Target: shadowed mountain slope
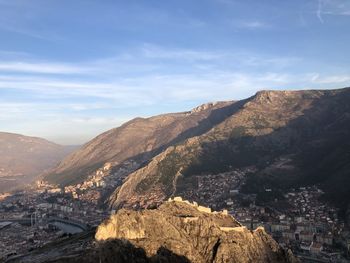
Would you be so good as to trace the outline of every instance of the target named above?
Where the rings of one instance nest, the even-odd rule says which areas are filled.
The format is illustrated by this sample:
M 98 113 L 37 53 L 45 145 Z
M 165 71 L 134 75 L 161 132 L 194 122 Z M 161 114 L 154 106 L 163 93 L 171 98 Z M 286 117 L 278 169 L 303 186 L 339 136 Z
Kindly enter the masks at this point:
M 46 178 L 49 182 L 58 183 L 63 185 L 80 182 L 90 173 L 101 167 L 107 162 L 112 162 L 114 166 L 119 164 L 126 160 L 131 158 L 141 162 L 147 161 L 168 146 L 193 136 L 201 134 L 205 132 L 224 119 L 232 114 L 236 107 L 234 102 L 220 102 L 202 105 L 189 112 L 168 114 L 161 115 L 149 118 L 137 118 L 132 120 L 117 128 L 108 131 L 98 136 L 86 144 L 80 149 L 65 158 Z
M 293 91 L 263 91 L 244 101 L 238 110 L 204 134 L 192 137 L 178 144 L 171 146 L 155 157 L 145 166 L 129 175 L 127 179 L 111 198 L 112 205 L 116 207 L 133 204 L 137 200 L 147 200 L 152 192 L 165 199 L 173 194 L 179 194 L 188 187 L 193 187 L 192 179 L 194 175 L 223 172 L 231 169 L 252 166 L 257 167 L 257 172 L 249 176 L 246 187 L 249 191 L 258 192 L 266 188 L 285 189 L 295 186 L 309 184 L 320 184 L 329 200 L 338 202 L 339 206 L 346 207 L 350 199 L 350 181 L 349 177 L 350 149 L 350 144 L 348 139 L 350 135 L 350 88 L 337 90 Z M 288 162 L 288 170 L 275 164 L 282 158 L 286 158 Z

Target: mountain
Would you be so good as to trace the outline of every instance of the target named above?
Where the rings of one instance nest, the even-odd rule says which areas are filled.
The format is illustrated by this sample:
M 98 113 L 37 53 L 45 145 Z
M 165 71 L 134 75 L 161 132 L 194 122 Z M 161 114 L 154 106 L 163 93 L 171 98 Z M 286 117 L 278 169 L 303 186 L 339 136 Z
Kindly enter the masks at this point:
M 129 159 L 133 159 L 141 163 L 148 160 L 169 146 L 194 136 L 204 133 L 218 123 L 228 116 L 230 116 L 236 107 L 234 102 L 219 102 L 202 105 L 188 112 L 167 114 L 157 116 L 149 118 L 137 118 L 132 120 L 117 128 L 108 131 L 98 136 L 86 144 L 77 151 L 68 156 L 54 169 L 45 178 L 50 182 L 64 185 L 77 183 L 83 180 L 92 172 L 103 166 L 107 162 L 111 162 L 116 166 Z
M 140 166 L 134 169 L 110 197 L 110 204 L 114 207 L 132 206 L 139 204 L 151 204 L 155 198 L 158 203 L 174 195 L 186 196 L 186 192 L 200 191 L 196 179 L 201 175 L 216 174 L 239 169 L 254 168 L 245 176 L 241 191 L 258 194 L 258 202 L 270 198 L 263 195 L 266 189 L 271 188 L 278 195 L 271 198 L 281 197 L 283 192 L 290 188 L 316 184 L 325 191 L 324 198 L 346 211 L 350 201 L 350 176 L 350 143 L 348 139 L 350 134 L 350 88 L 334 90 L 261 91 L 249 98 L 239 101 L 231 101 L 205 104 L 187 112 L 166 114 L 148 118 L 136 118 L 119 127 L 103 133 L 63 160 L 45 179 L 63 185 L 79 183 L 109 161 L 115 168 L 129 160 L 135 160 Z
M 245 100 L 234 103 L 231 107 L 235 106 L 230 115 L 224 118 L 205 133 L 190 137 L 170 146 L 157 155 L 145 165 L 129 175 L 123 185 L 115 191 L 111 198 L 112 206 L 117 207 L 133 205 L 141 201 L 145 203 L 156 196 L 160 200 L 164 200 L 170 196 L 181 195 L 188 190 L 201 191 L 195 181 L 197 175 L 214 174 L 246 167 L 254 167 L 254 172 L 247 176 L 244 191 L 258 194 L 268 188 L 281 192 L 291 187 L 318 184 L 325 192 L 325 198 L 346 209 L 349 204 L 350 196 L 350 140 L 350 88 L 335 90 L 285 91 L 262 91 Z
M 41 138 L 31 137 L 10 133 L 0 132 L 0 192 L 11 189 L 11 188 L 28 183 L 44 171 L 55 166 L 63 158 L 69 153 L 77 147 L 69 146 L 61 146 Z
M 100 225 L 97 229 L 94 241 L 92 235 L 92 231 L 74 236 L 70 239 L 58 241 L 47 245 L 22 256 L 18 256 L 6 262 L 57 262 L 84 262 L 88 263 L 99 262 L 105 263 L 110 262 L 131 263 L 136 262 L 149 263 L 154 262 L 172 263 L 176 262 L 180 263 L 235 262 L 239 263 L 252 262 L 290 263 L 299 262 L 291 252 L 283 249 L 261 228 L 251 231 L 242 226 L 231 216 L 223 212 L 212 212 L 207 208 L 192 204 L 179 198 L 164 203 L 157 209 L 151 210 L 135 211 L 124 209 L 120 210 Z

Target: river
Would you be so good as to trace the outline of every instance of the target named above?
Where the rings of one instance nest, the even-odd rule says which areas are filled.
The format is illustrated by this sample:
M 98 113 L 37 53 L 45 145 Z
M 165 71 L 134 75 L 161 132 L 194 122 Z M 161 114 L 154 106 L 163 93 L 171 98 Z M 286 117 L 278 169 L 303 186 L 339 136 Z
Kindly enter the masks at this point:
M 69 224 L 61 222 L 55 221 L 50 224 L 52 224 L 56 226 L 65 233 L 69 234 L 73 234 L 82 232 L 84 231 L 80 228 L 76 226 Z

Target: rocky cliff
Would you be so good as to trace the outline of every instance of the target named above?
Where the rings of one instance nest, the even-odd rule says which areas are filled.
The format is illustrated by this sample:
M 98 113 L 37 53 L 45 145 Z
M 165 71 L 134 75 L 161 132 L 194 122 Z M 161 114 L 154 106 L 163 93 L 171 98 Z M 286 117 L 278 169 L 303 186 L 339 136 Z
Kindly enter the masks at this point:
M 47 245 L 47 246 L 31 252 L 26 255 L 16 257 L 7 261 L 7 263 L 20 262 L 54 262 L 58 263 L 68 262 L 105 263 L 109 262 L 130 263 L 138 262 L 149 263 L 153 262 L 172 263 L 200 263 L 219 262 L 224 263 L 233 262 L 237 263 L 260 262 L 291 262 L 299 262 L 290 251 L 285 251 L 265 232 L 263 228 L 259 228 L 254 231 L 249 231 L 225 212 L 213 212 L 208 208 L 189 203 L 178 198 L 173 200 L 166 202 L 157 209 L 151 210 L 134 211 L 125 209 L 120 210 L 100 225 L 95 233 L 95 242 L 93 242 L 92 232 L 77 235 L 72 238 Z
M 100 241 L 107 241 L 111 239 L 127 239 L 136 247 L 142 248 L 146 253 L 147 257 L 151 258 L 163 251 L 168 251 L 183 258 L 183 262 L 203 263 L 210 262 L 297 262 L 294 258 L 279 247 L 279 246 L 261 227 L 254 231 L 250 231 L 243 227 L 233 218 L 225 213 L 221 213 L 211 212 L 210 209 L 179 200 L 175 201 L 173 200 L 163 204 L 159 209 L 139 211 L 121 210 L 99 226 L 96 235 L 96 239 Z

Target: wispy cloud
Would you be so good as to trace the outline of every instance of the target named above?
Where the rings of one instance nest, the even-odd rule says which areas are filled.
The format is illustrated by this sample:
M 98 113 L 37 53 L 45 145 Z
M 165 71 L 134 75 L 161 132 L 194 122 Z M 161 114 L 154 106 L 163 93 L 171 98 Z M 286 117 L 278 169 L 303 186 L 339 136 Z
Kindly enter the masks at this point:
M 227 52 L 217 51 L 205 51 L 186 49 L 165 49 L 158 46 L 149 44 L 145 44 L 142 48 L 142 54 L 145 58 L 160 59 L 167 59 L 178 60 L 176 59 L 193 61 L 196 60 L 214 60 L 221 59 L 228 55 Z
M 40 136 L 51 131 L 51 138 L 62 138 L 55 141 L 61 142 L 66 139 L 72 131 L 76 133 L 70 137 L 88 139 L 102 131 L 116 126 L 133 117 L 164 112 L 164 105 L 174 105 L 170 111 L 179 111 L 188 110 L 183 105 L 195 105 L 208 101 L 238 99 L 250 96 L 255 92 L 262 89 L 319 88 L 336 87 L 350 82 L 348 75 L 344 72 L 338 75 L 329 75 L 289 71 L 289 67 L 294 67 L 303 60 L 297 57 L 259 55 L 253 52 L 241 52 L 226 50 L 198 50 L 160 47 L 156 45 L 146 44 L 137 49 L 126 51 L 113 57 L 73 63 L 64 63 L 52 61 L 43 62 L 31 56 L 22 58 L 13 53 L 13 60 L 0 62 L 0 121 L 4 123 L 13 131 L 21 131 L 30 134 L 35 134 L 32 126 L 27 120 L 35 119 L 36 135 Z M 82 136 L 83 131 L 86 135 Z
M 9 62 L 0 62 L 0 71 L 7 72 L 26 72 L 46 74 L 72 74 L 87 73 L 93 70 L 86 67 L 75 65 L 71 65 L 63 63 L 53 63 L 31 62 L 25 62 L 17 61 L 13 62 L 11 61 Z
M 34 38 L 40 39 L 43 40 L 53 40 L 53 38 L 43 34 L 36 32 L 32 30 L 27 29 L 23 26 L 6 24 L 3 21 L 0 25 L 0 30 L 10 32 L 19 34 Z
M 224 66 L 240 68 L 245 67 L 288 67 L 300 61 L 300 58 L 284 56 L 283 57 L 269 56 L 262 56 L 251 52 L 241 51 L 241 52 L 226 50 L 209 50 L 170 48 L 166 48 L 159 46 L 145 43 L 142 47 L 126 51 L 124 53 L 115 55 L 108 58 L 97 59 L 92 61 L 84 61 L 73 63 L 48 62 L 37 60 L 34 58 L 16 58 L 12 60 L 7 59 L 0 62 L 0 72 L 11 72 L 41 74 L 65 74 L 76 75 L 83 74 L 91 76 L 99 76 L 104 78 L 107 76 L 116 76 L 121 75 L 126 76 L 130 73 L 145 74 L 149 74 L 166 70 L 165 63 L 172 66 L 170 71 L 179 70 L 184 72 L 197 69 L 202 70 L 206 68 L 212 69 Z M 198 65 L 204 65 L 204 67 L 198 67 Z
M 57 35 L 53 29 L 46 29 L 46 26 L 39 22 L 38 23 L 39 19 L 44 17 L 47 10 L 48 3 L 44 1 L 40 0 L 26 1 L 14 0 L 9 1 L 0 1 L 0 31 L 14 34 L 28 38 L 36 39 L 37 40 L 54 41 L 62 40 L 62 36 Z
M 237 27 L 241 28 L 250 29 L 265 29 L 270 27 L 271 26 L 266 23 L 261 21 L 255 20 L 251 21 L 242 21 L 237 23 Z
M 322 15 L 323 9 L 322 11 L 323 5 L 323 0 L 318 0 L 318 6 L 317 11 L 316 13 L 319 20 L 323 25 L 324 21 Z
M 324 84 L 349 84 L 350 82 L 350 74 L 348 75 L 329 75 L 323 76 L 317 73 L 316 73 L 312 75 L 311 76 L 311 80 L 313 83 Z
M 322 24 L 325 22 L 324 17 L 325 15 L 342 16 L 349 16 L 350 14 L 350 1 L 346 0 L 317 0 L 317 7 L 316 14 L 318 19 Z
M 269 57 L 247 52 L 214 51 L 183 49 L 170 49 L 154 45 L 146 44 L 139 49 L 118 55 L 112 58 L 71 64 L 65 63 L 49 62 L 45 63 L 32 59 L 28 62 L 9 61 L 0 63 L 0 89 L 27 93 L 38 99 L 50 99 L 83 98 L 111 100 L 121 107 L 129 107 L 135 105 L 153 105 L 163 100 L 175 101 L 180 99 L 184 101 L 195 100 L 205 100 L 221 93 L 221 98 L 231 97 L 224 89 L 239 91 L 238 97 L 242 97 L 247 94 L 246 90 L 251 86 L 257 89 L 293 83 L 299 77 L 292 74 L 286 74 L 286 69 L 299 63 L 302 59 L 295 57 Z M 165 59 L 167 67 L 163 67 Z M 187 90 L 181 93 L 180 90 Z

